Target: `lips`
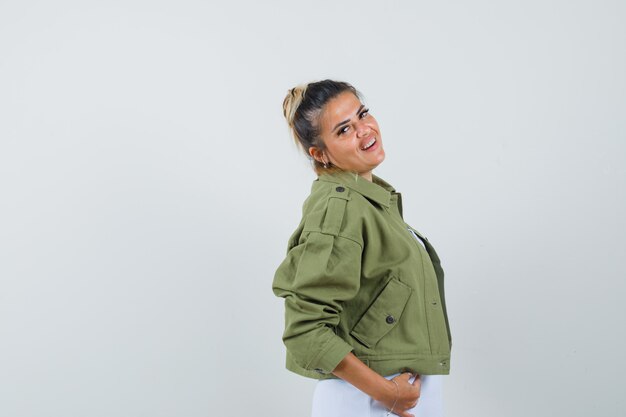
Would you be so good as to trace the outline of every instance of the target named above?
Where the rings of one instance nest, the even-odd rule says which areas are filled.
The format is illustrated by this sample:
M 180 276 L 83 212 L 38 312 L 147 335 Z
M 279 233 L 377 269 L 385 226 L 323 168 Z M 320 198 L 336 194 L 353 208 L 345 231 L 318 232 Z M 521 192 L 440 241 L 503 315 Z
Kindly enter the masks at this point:
M 371 148 L 377 141 L 378 140 L 374 137 L 371 137 L 361 148 L 361 150 L 367 150 Z

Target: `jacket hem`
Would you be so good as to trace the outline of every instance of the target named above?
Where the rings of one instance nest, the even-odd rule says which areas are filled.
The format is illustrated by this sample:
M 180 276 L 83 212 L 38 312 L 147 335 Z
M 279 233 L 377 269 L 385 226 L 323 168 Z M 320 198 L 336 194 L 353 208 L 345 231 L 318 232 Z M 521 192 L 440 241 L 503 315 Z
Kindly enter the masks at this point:
M 359 357 L 357 354 L 357 358 L 363 362 L 371 369 L 382 376 L 387 376 L 403 372 L 410 372 L 422 375 L 450 375 L 450 355 L 422 357 L 417 356 L 389 359 L 383 359 L 375 357 Z M 297 364 L 289 354 L 287 354 L 286 369 L 299 375 L 317 380 L 332 379 L 339 379 L 333 373 L 319 372 L 322 370 L 308 370 L 301 367 Z

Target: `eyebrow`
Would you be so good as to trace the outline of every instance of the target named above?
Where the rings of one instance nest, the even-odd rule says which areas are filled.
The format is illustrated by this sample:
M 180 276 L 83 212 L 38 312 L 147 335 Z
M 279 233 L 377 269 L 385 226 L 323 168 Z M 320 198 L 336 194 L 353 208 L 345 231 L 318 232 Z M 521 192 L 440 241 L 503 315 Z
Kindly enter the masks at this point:
M 347 119 L 337 124 L 331 131 L 335 131 L 337 128 L 344 124 L 348 123 L 350 120 L 351 119 Z M 361 105 L 358 109 L 356 113 L 357 116 L 360 112 L 365 106 L 362 103 Z

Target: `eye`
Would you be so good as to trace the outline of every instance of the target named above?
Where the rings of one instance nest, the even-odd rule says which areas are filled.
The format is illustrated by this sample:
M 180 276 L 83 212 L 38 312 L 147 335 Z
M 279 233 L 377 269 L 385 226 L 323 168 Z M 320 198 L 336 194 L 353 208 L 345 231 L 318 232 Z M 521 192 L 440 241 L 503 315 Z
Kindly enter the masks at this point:
M 368 108 L 364 108 L 359 114 L 359 118 L 362 119 L 368 116 L 369 114 L 369 110 Z M 338 136 L 343 134 L 347 132 L 349 128 L 349 126 L 347 125 L 337 131 L 337 134 Z

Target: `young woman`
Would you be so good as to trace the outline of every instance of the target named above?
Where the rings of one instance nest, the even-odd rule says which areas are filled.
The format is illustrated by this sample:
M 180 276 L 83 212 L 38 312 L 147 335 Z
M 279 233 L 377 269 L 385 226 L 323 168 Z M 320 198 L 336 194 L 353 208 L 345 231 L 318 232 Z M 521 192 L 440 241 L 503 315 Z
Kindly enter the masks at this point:
M 441 375 L 449 374 L 451 339 L 444 297 L 443 275 L 438 256 L 429 241 L 403 221 L 401 195 L 389 184 L 372 173 L 385 157 L 380 127 L 360 99 L 360 93 L 349 83 L 325 80 L 291 88 L 283 103 L 284 114 L 296 141 L 311 159 L 318 177 L 313 183 L 311 193 L 304 203 L 302 220 L 288 241 L 287 255 L 276 271 L 273 283 L 273 293 L 285 299 L 285 328 L 283 339 L 287 349 L 287 368 L 295 373 L 318 380 L 313 401 L 312 417 L 352 417 L 396 415 L 403 417 L 416 416 L 440 417 L 442 413 Z

